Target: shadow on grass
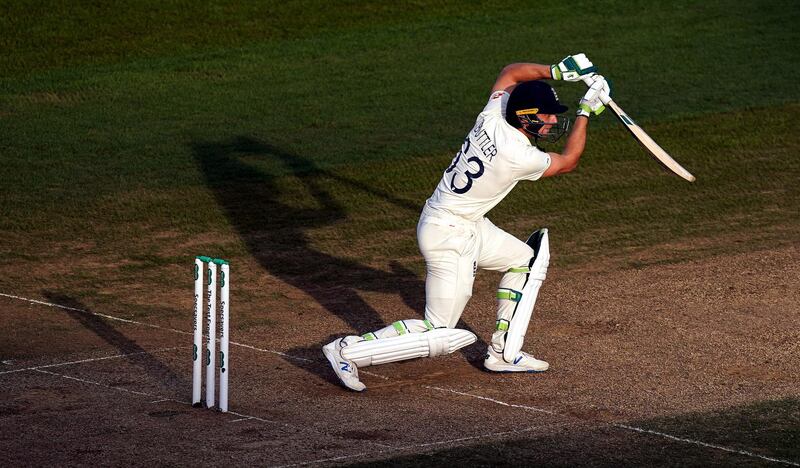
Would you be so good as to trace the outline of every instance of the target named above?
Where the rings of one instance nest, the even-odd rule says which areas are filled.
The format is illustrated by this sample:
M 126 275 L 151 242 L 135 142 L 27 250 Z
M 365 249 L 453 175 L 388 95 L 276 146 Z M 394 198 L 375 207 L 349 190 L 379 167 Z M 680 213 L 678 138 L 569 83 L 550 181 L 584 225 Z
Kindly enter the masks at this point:
M 647 466 L 664 467 L 687 466 L 787 466 L 800 464 L 800 399 L 789 398 L 703 413 L 693 413 L 651 420 L 628 422 L 624 425 L 654 432 L 647 433 L 592 421 L 577 421 L 573 425 L 525 428 L 512 435 L 507 433 L 463 440 L 464 435 L 454 434 L 441 437 L 456 439 L 449 448 L 437 448 L 435 443 L 427 447 L 412 447 L 408 449 L 427 452 L 406 455 L 400 454 L 392 458 L 348 465 L 377 467 L 456 466 L 526 466 L 561 467 L 588 466 Z
M 370 198 L 379 198 L 401 209 L 419 211 L 422 207 L 358 181 L 353 181 L 317 167 L 314 162 L 265 142 L 241 135 L 229 141 L 213 143 L 193 143 L 192 150 L 208 185 L 229 221 L 263 269 L 286 283 L 306 292 L 328 311 L 347 323 L 353 330 L 362 333 L 382 327 L 385 323 L 378 312 L 360 296 L 359 291 L 366 291 L 397 294 L 409 308 L 423 316 L 425 294 L 424 281 L 397 262 L 390 262 L 390 272 L 383 271 L 323 252 L 313 247 L 306 231 L 330 225 L 346 219 L 348 210 L 330 192 L 337 185 L 362 192 L 366 203 Z M 301 208 L 287 204 L 276 177 L 259 168 L 259 162 L 288 170 L 313 202 Z M 289 350 L 292 354 L 312 359 L 311 363 L 289 362 L 331 381 L 336 381 L 321 355 L 320 347 L 325 343 L 313 343 L 306 347 Z M 474 365 L 479 358 L 473 353 L 464 355 Z
M 144 370 L 155 377 L 155 381 L 167 384 L 169 388 L 186 388 L 190 384 L 171 370 L 172 369 L 154 357 L 143 348 L 115 328 L 103 318 L 97 315 L 82 311 L 91 311 L 88 307 L 73 297 L 56 292 L 44 290 L 41 294 L 50 302 L 78 310 L 61 309 L 68 315 L 116 349 L 121 354 L 131 355 L 132 361 L 139 364 Z

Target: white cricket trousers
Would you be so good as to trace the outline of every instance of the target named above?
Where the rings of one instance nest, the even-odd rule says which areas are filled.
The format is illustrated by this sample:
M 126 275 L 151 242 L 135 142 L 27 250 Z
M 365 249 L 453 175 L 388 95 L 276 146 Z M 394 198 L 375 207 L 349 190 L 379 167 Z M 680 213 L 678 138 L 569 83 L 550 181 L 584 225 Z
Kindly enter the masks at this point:
M 474 277 L 478 268 L 496 271 L 507 272 L 513 268 L 527 267 L 534 253 L 532 248 L 523 241 L 503 231 L 486 218 L 474 222 L 425 206 L 417 227 L 418 245 L 427 265 L 425 318 L 435 327 L 455 327 L 472 293 Z M 505 273 L 499 287 L 521 289 L 525 274 Z M 508 301 L 498 301 L 498 316 L 510 314 Z

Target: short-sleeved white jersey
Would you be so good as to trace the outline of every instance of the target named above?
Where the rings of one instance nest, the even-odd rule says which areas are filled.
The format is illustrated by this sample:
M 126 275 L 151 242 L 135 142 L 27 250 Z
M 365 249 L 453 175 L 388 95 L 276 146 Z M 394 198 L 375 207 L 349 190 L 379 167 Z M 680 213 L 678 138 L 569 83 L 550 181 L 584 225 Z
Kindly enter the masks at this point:
M 550 156 L 537 148 L 519 131 L 506 122 L 504 116 L 509 94 L 502 90 L 493 93 L 451 164 L 445 171 L 442 178 L 432 196 L 425 203 L 432 208 L 462 217 L 471 221 L 478 221 L 510 192 L 520 180 L 538 180 L 550 165 Z

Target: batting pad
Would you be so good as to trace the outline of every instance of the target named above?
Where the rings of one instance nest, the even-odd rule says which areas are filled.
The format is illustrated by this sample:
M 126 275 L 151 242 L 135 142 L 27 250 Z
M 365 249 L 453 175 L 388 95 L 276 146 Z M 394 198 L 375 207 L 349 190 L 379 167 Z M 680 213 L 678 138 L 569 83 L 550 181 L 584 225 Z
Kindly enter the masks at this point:
M 367 340 L 349 344 L 341 350 L 342 357 L 353 362 L 359 367 L 395 362 L 422 357 L 432 357 L 451 353 L 476 341 L 477 337 L 469 331 L 460 329 L 444 328 L 440 328 L 418 333 L 408 333 L 391 338 Z
M 548 231 L 545 227 L 533 233 L 526 242 L 534 251 L 534 256 L 529 265 L 530 271 L 527 275 L 526 281 L 521 291 L 522 296 L 517 305 L 509 324 L 503 351 L 503 359 L 510 363 L 514 362 L 521 349 L 533 311 L 539 289 L 545 278 L 550 259 Z

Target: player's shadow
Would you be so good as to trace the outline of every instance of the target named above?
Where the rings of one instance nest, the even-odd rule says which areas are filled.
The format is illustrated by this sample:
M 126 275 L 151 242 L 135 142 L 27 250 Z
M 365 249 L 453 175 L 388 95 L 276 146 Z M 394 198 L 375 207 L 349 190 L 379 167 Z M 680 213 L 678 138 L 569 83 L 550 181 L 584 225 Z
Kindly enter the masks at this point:
M 46 290 L 42 292 L 47 301 L 64 306 L 62 310 L 76 321 L 110 345 L 121 355 L 125 356 L 131 363 L 140 367 L 150 374 L 155 382 L 165 384 L 171 389 L 179 389 L 186 388 L 188 382 L 176 373 L 168 366 L 156 358 L 137 343 L 118 330 L 106 319 L 94 313 L 86 306 L 75 298 L 53 291 Z
M 407 306 L 423 316 L 425 294 L 424 283 L 418 276 L 395 261 L 389 264 L 390 271 L 383 271 L 323 252 L 313 247 L 307 231 L 345 220 L 348 212 L 330 191 L 334 185 L 361 191 L 366 204 L 377 198 L 416 215 L 421 206 L 375 188 L 317 167 L 314 162 L 266 142 L 245 136 L 241 136 L 228 141 L 209 143 L 195 142 L 192 147 L 195 157 L 208 185 L 229 221 L 263 269 L 286 283 L 304 291 L 331 313 L 343 320 L 357 333 L 363 333 L 386 325 L 380 314 L 359 295 L 359 291 L 381 292 L 399 295 Z M 289 360 L 290 362 L 326 378 L 330 378 L 327 365 L 320 366 L 320 343 L 310 343 L 305 347 L 293 349 L 289 353 L 312 361 Z M 277 173 L 284 173 L 283 179 L 293 176 L 298 196 L 311 197 L 304 203 L 295 205 L 286 203 L 285 186 L 277 176 L 265 170 L 265 165 Z
M 328 190 L 330 183 L 336 183 L 329 172 L 317 169 L 314 163 L 270 144 L 247 137 L 239 137 L 234 140 L 220 143 L 196 143 L 193 150 L 207 183 L 227 217 L 253 256 L 267 272 L 310 295 L 326 309 L 343 320 L 355 330 L 368 330 L 383 324 L 380 314 L 358 295 L 359 290 L 398 293 L 409 307 L 418 311 L 423 308 L 424 287 L 415 274 L 396 263 L 391 264 L 392 272 L 386 272 L 320 251 L 313 247 L 307 231 L 333 224 L 346 218 L 346 210 Z M 300 206 L 286 203 L 276 176 L 266 172 L 260 162 L 275 168 L 276 162 L 299 182 L 298 195 L 312 198 Z

